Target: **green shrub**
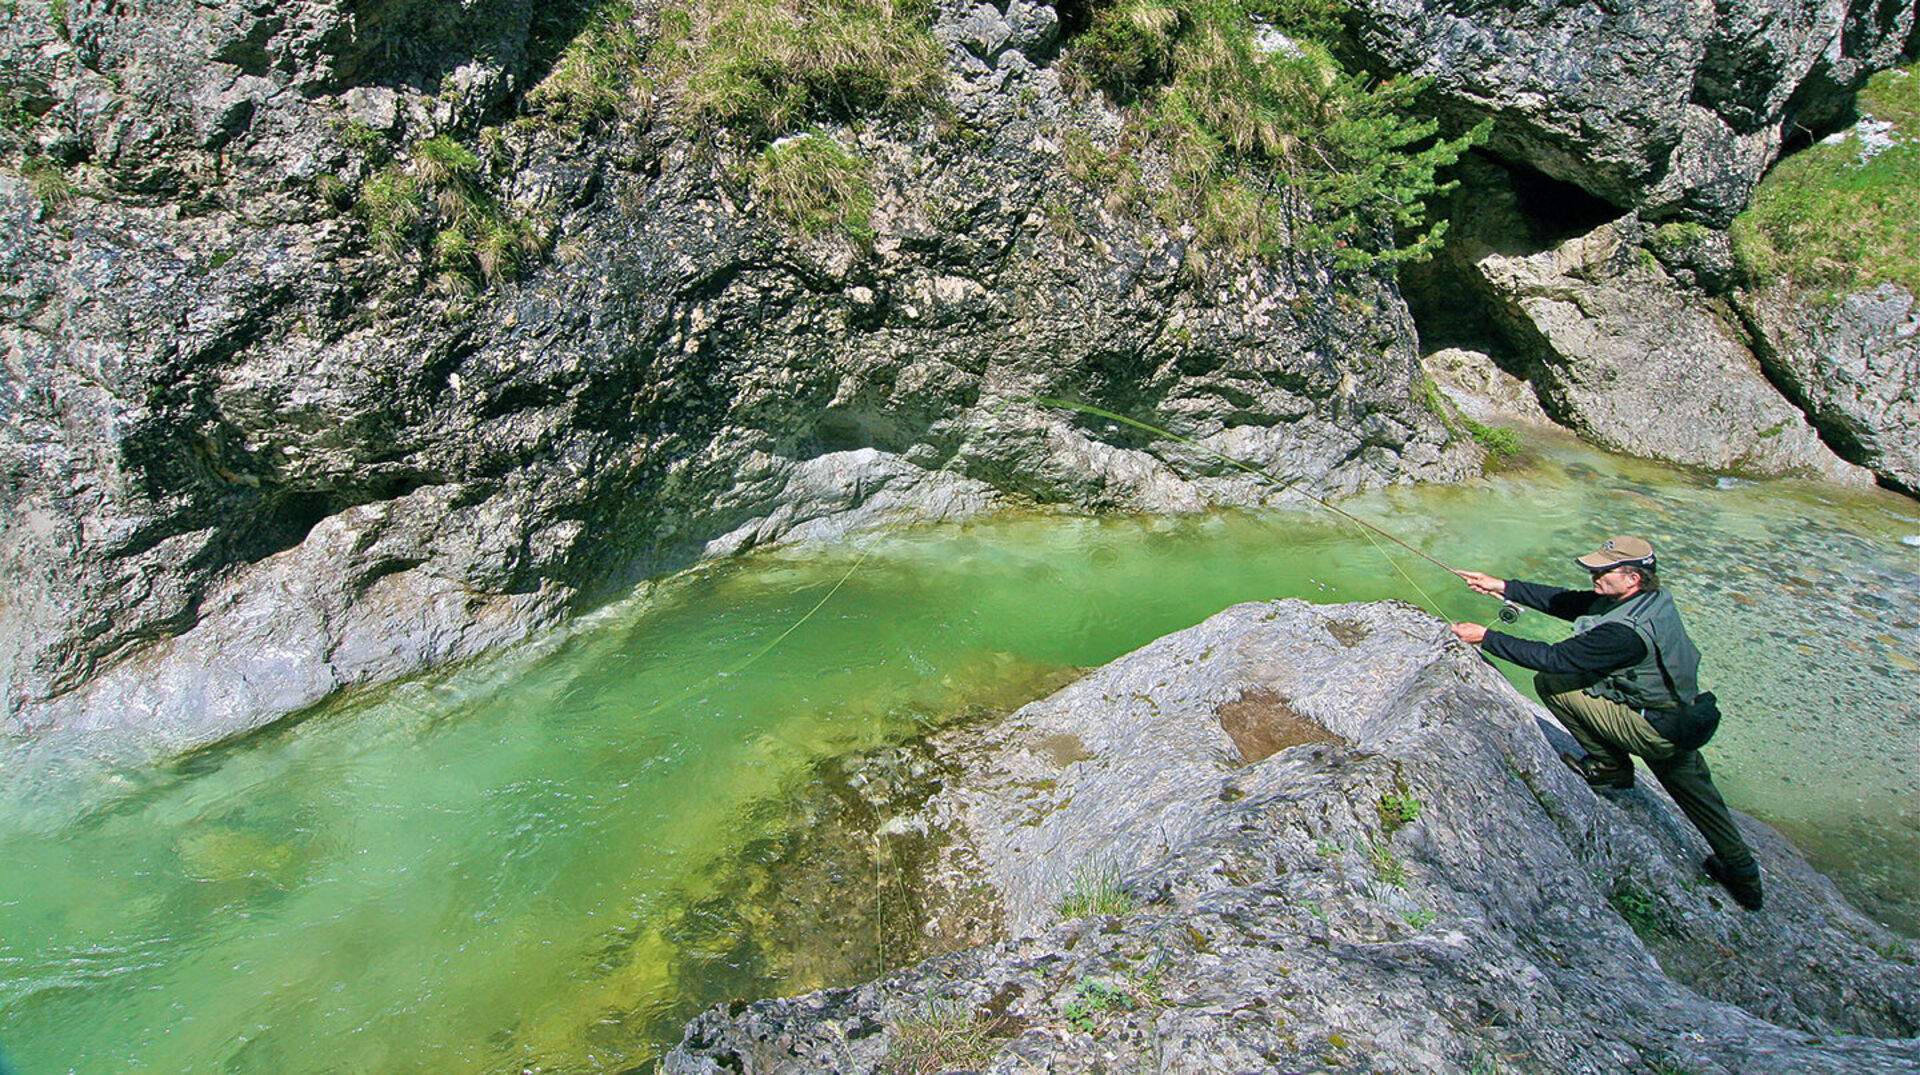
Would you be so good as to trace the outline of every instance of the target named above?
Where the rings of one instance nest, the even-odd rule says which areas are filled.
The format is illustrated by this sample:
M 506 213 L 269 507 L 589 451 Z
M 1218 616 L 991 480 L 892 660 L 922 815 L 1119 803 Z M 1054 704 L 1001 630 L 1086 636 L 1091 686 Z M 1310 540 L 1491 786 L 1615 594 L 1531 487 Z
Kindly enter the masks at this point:
M 1484 125 L 1458 139 L 1440 138 L 1436 121 L 1413 119 L 1409 107 L 1427 83 L 1414 79 L 1375 83 L 1349 72 L 1309 34 L 1329 32 L 1334 6 L 1314 0 L 1244 6 L 1229 0 L 1179 4 L 1164 0 L 1120 0 L 1094 7 L 1086 29 L 1070 43 L 1068 63 L 1074 85 L 1105 91 L 1119 103 L 1132 105 L 1130 122 L 1145 140 L 1165 148 L 1173 174 L 1156 207 L 1167 224 L 1191 226 L 1200 247 L 1273 258 L 1292 246 L 1322 251 L 1343 268 L 1356 269 L 1429 257 L 1445 233 L 1444 222 L 1428 224 L 1426 199 L 1447 189 L 1436 175 L 1485 133 Z M 1257 42 L 1250 9 L 1298 35 L 1291 47 L 1269 48 Z
M 1830 299 L 1890 281 L 1920 294 L 1920 244 L 1913 240 L 1914 221 L 1920 218 L 1920 76 L 1920 64 L 1875 75 L 1859 97 L 1859 111 L 1893 124 L 1894 145 L 1868 157 L 1858 136 L 1815 145 L 1780 161 L 1758 187 L 1747 210 L 1735 220 L 1732 229 L 1735 253 L 1743 270 L 1756 284 L 1782 279 L 1800 290 L 1824 294 Z
M 753 161 L 748 170 L 749 185 L 775 218 L 807 235 L 840 232 L 863 238 L 871 234 L 870 222 L 874 198 L 871 166 L 827 134 L 810 132 L 781 140 L 766 147 Z

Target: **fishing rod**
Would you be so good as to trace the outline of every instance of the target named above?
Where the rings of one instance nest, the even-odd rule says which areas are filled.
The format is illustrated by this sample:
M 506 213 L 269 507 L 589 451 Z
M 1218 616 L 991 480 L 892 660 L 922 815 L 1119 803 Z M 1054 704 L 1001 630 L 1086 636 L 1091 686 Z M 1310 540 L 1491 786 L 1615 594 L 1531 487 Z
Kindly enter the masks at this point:
M 1314 503 L 1370 532 L 1369 536 L 1378 535 L 1454 575 L 1461 576 L 1461 571 L 1379 527 L 1346 511 L 1324 498 L 1297 486 L 1300 478 L 1284 481 L 1266 470 L 1245 462 L 1205 444 L 1131 417 L 1090 405 L 1049 397 L 1019 397 L 1020 401 L 1082 413 L 1121 423 L 1204 452 L 1275 487 L 1280 492 L 1295 492 Z M 1510 601 L 1503 601 L 1499 616 L 1500 622 L 1511 623 L 1518 619 L 1521 607 Z M 1432 604 L 1438 604 L 1390 557 L 1385 558 Z

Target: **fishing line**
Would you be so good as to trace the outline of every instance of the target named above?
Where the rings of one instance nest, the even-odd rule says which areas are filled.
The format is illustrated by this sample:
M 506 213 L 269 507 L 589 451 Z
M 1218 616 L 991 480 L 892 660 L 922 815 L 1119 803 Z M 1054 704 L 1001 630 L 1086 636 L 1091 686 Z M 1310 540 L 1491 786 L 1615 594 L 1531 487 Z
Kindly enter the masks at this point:
M 1089 405 L 1049 397 L 1021 397 L 1021 401 L 1059 409 L 1071 410 L 1122 423 L 1207 453 L 1234 467 L 1261 479 L 1281 492 L 1295 492 L 1333 513 L 1358 525 L 1382 556 L 1427 602 L 1431 611 L 1445 621 L 1451 618 L 1438 612 L 1438 604 L 1374 538 L 1379 535 L 1456 576 L 1459 571 L 1435 557 L 1411 545 L 1381 528 L 1344 510 L 1316 494 L 1296 487 L 1299 480 L 1283 481 L 1266 470 L 1245 462 L 1205 444 L 1130 417 Z
M 684 688 L 677 694 L 658 701 L 650 707 L 639 712 L 639 716 L 652 716 L 671 706 L 685 702 L 700 690 L 706 688 L 712 680 L 723 680 L 738 676 L 778 647 L 782 642 L 814 617 L 864 564 L 878 543 L 877 539 L 868 543 L 854 563 L 845 571 L 827 592 L 804 614 L 759 650 L 730 668 L 722 670 Z

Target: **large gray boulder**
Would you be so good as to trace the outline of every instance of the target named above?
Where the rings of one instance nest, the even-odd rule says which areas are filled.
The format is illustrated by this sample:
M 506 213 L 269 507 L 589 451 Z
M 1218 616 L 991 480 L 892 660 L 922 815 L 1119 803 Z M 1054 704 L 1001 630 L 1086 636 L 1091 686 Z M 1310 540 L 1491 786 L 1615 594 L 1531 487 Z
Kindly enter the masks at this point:
M 1743 327 L 1727 305 L 1679 284 L 1652 254 L 1624 237 L 1619 226 L 1609 224 L 1533 255 L 1515 255 L 1486 250 L 1460 253 L 1472 262 L 1479 288 L 1510 341 L 1527 362 L 1535 388 L 1549 413 L 1588 439 L 1617 451 L 1751 477 L 1801 476 L 1857 485 L 1872 484 L 1872 473 L 1842 459 L 1824 443 L 1805 415 L 1775 388 L 1746 344 Z
M 1884 284 L 1874 290 L 1850 294 L 1831 302 L 1809 299 L 1780 284 L 1756 293 L 1737 292 L 1734 299 L 1757 345 L 1758 354 L 1776 383 L 1802 406 L 1831 442 L 1841 445 L 1851 459 L 1875 472 L 1883 481 L 1920 496 L 1920 302 L 1899 285 Z
M 30 119 L 0 132 L 6 162 L 43 161 L 40 179 L 0 172 L 0 735 L 69 730 L 174 751 L 245 731 L 327 695 L 525 637 L 648 576 L 772 540 L 831 540 L 851 528 L 961 516 L 1006 503 L 1165 511 L 1261 501 L 1272 490 L 1216 458 L 1035 399 L 1066 396 L 1158 423 L 1325 493 L 1467 473 L 1474 459 L 1413 396 L 1419 375 L 1412 323 L 1390 284 L 1337 277 L 1307 258 L 1284 270 L 1215 257 L 1203 271 L 1181 229 L 1113 217 L 1062 168 L 1064 134 L 1111 144 L 1120 122 L 1100 101 L 1071 101 L 1052 68 L 1058 27 L 1050 7 L 944 3 L 935 30 L 947 60 L 942 123 L 873 119 L 823 132 L 873 165 L 872 238 L 795 234 L 769 216 L 734 170 L 663 108 L 636 108 L 629 121 L 492 123 L 522 104 L 590 5 L 541 12 L 528 2 L 232 5 L 68 5 L 26 0 L 0 26 L 10 58 L 0 89 Z M 351 188 L 375 168 L 358 142 L 404 147 L 436 134 L 483 146 L 501 210 L 539 234 L 550 254 L 520 278 L 464 293 L 409 256 L 379 257 L 363 220 L 328 204 L 326 176 Z M 65 162 L 77 196 L 45 188 L 44 161 Z
M 1705 848 L 1663 793 L 1647 786 L 1599 798 L 1555 758 L 1557 728 L 1434 617 L 1400 604 L 1321 606 L 1288 601 L 1238 606 L 1122 658 L 981 732 L 950 734 L 938 744 L 958 771 L 918 814 L 887 825 L 949 832 L 956 851 L 1001 896 L 1007 939 L 905 968 L 865 985 L 714 1009 L 696 1019 L 662 1068 L 675 1075 L 920 1071 L 1028 1072 L 1471 1071 L 1920 1072 L 1920 972 L 1886 931 L 1854 910 L 1773 830 L 1740 817 L 1767 879 L 1767 909 L 1747 913 L 1698 871 Z M 1135 906 L 1063 921 L 1062 901 L 1103 869 L 1124 880 Z
M 1915 28 L 1914 5 L 1863 0 L 1702 4 L 1681 0 L 1633 0 L 1604 4 L 1551 3 L 1540 0 L 1357 0 L 1346 15 L 1358 48 L 1379 68 L 1432 79 L 1436 106 L 1460 125 L 1492 119 L 1491 150 L 1627 209 L 1641 209 L 1651 217 L 1680 214 L 1724 227 L 1742 207 L 1790 132 L 1832 122 L 1868 75 L 1897 61 Z

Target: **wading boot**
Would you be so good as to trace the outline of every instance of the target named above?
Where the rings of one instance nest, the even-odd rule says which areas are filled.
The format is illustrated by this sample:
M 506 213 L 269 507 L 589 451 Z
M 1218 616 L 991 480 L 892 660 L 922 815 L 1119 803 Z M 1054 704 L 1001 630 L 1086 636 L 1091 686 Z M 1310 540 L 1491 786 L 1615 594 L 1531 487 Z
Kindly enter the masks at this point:
M 1714 880 L 1726 888 L 1738 903 L 1749 910 L 1760 910 L 1763 903 L 1763 895 L 1758 866 L 1750 864 L 1745 870 L 1735 870 L 1727 866 L 1718 855 L 1711 855 L 1702 862 L 1703 870 Z
M 1562 753 L 1558 756 L 1567 765 L 1582 776 L 1589 786 L 1598 789 L 1624 790 L 1634 787 L 1635 775 L 1631 762 L 1623 768 L 1607 764 L 1592 755 L 1577 758 L 1568 753 Z

